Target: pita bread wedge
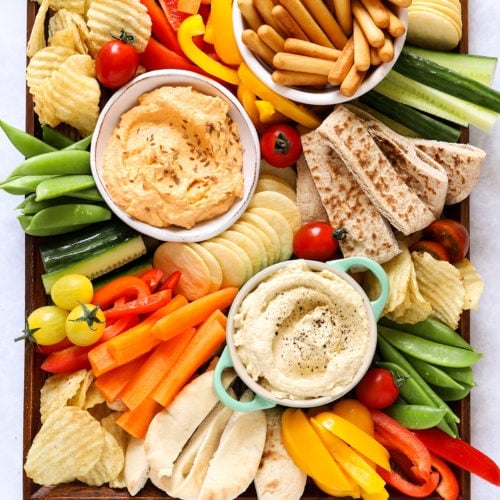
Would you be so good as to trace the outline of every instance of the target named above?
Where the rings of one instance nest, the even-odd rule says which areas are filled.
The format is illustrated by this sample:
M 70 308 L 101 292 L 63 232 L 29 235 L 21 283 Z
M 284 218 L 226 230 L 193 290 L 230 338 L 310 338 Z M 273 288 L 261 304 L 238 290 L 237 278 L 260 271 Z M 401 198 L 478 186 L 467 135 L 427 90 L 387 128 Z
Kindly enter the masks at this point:
M 344 257 L 362 255 L 372 258 L 380 263 L 386 262 L 399 253 L 400 249 L 391 227 L 368 198 L 340 158 L 318 131 L 312 131 L 302 136 L 302 144 L 305 158 L 312 177 L 332 227 L 346 229 L 348 233 L 344 239 L 339 242 Z
M 455 143 L 417 138 L 410 139 L 410 141 L 420 150 L 443 167 L 448 175 L 448 189 L 445 203 L 448 205 L 459 203 L 468 197 L 478 182 L 483 162 L 486 156 L 486 152 L 479 148 L 469 144 Z
M 219 445 L 211 460 L 198 497 L 200 499 L 225 500 L 236 498 L 247 489 L 255 477 L 263 452 L 266 435 L 266 418 L 263 410 L 249 412 L 233 412 L 222 434 Z M 248 389 L 241 397 L 241 401 L 247 401 L 255 397 Z
M 213 388 L 213 371 L 207 371 L 197 377 L 183 388 L 170 405 L 155 415 L 149 426 L 144 443 L 147 461 L 150 467 L 150 479 L 155 483 L 154 477 L 160 481 L 157 487 L 161 487 L 161 478 L 171 476 L 174 464 L 186 443 L 197 428 L 219 401 L 218 397 Z M 224 385 L 229 386 L 236 376 L 231 370 L 224 375 Z
M 265 411 L 267 428 L 266 439 L 261 461 L 254 480 L 254 484 L 259 500 L 298 500 L 301 498 L 305 488 L 307 476 L 293 461 L 283 445 L 281 437 L 281 418 L 284 408 L 276 407 Z
M 365 125 L 359 117 L 344 106 L 340 105 L 324 120 L 317 130 L 325 137 L 353 175 L 376 208 L 388 221 L 392 226 L 406 235 L 413 233 L 424 228 L 432 222 L 435 218 L 432 212 L 396 171 L 378 146 Z
M 133 437 L 131 437 L 126 449 L 124 472 L 126 487 L 131 496 L 135 496 L 145 485 L 149 476 L 149 466 L 144 448 L 144 440 Z
M 444 207 L 448 189 L 448 177 L 444 168 L 439 164 L 427 156 L 405 137 L 397 133 L 367 112 L 351 105 L 346 105 L 347 108 L 361 118 L 381 150 L 404 181 L 428 207 L 437 219 L 440 216 Z

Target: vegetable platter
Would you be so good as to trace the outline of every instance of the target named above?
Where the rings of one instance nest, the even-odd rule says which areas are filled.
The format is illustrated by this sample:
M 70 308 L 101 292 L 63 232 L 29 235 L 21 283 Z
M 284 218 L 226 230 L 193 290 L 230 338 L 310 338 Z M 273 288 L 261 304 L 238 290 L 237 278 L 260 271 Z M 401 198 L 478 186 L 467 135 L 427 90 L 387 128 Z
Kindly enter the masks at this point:
M 40 425 L 40 390 L 47 374 L 41 369 L 42 356 L 34 350 L 32 345 L 27 344 L 25 350 L 24 441 L 24 457 L 27 454 L 32 441 Z M 40 487 L 24 476 L 23 492 L 25 498 L 130 498 L 127 492 L 103 487 L 96 488 L 73 483 L 50 487 Z M 39 251 L 40 238 L 31 236 L 26 236 L 26 288 L 25 307 L 28 312 L 46 304 L 47 298 L 40 276 L 44 273 Z M 465 441 L 470 441 L 470 401 L 468 396 L 453 407 L 461 419 L 459 426 L 460 435 Z M 459 221 L 469 229 L 469 204 L 466 200 L 448 209 L 446 216 Z M 461 0 L 463 16 L 463 34 L 458 50 L 462 53 L 467 53 L 468 46 L 467 31 L 468 0 Z M 459 479 L 461 491 L 460 498 L 466 500 L 471 498 L 470 477 L 468 473 L 457 469 L 456 473 Z M 33 112 L 33 104 L 28 94 L 27 101 L 27 116 L 26 127 L 28 132 L 38 135 L 39 133 L 36 117 Z M 464 339 L 470 340 L 470 319 L 468 311 L 463 314 L 458 330 Z M 166 496 L 149 484 L 137 494 L 137 498 L 160 498 Z M 326 498 L 325 494 L 311 483 L 306 488 L 303 498 L 307 500 Z M 28 28 L 32 26 L 36 11 L 36 4 L 28 1 Z M 254 489 L 250 488 L 240 498 L 256 498 Z M 463 129 L 460 142 L 468 142 L 468 131 Z M 391 498 L 405 498 L 395 493 Z

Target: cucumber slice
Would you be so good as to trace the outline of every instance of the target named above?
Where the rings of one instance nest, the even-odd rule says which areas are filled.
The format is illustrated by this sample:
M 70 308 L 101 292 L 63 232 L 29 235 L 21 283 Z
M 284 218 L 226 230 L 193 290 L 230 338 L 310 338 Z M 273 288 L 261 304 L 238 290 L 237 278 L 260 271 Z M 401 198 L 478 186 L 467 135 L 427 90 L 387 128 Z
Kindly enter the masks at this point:
M 486 85 L 491 86 L 493 82 L 498 60 L 496 57 L 473 55 L 439 51 L 422 48 L 409 45 L 405 45 L 403 51 L 418 55 L 428 60 L 432 61 L 445 67 Z
M 455 71 L 415 54 L 407 52 L 402 52 L 394 65 L 393 70 L 423 84 L 495 112 L 500 114 L 500 92 Z
M 376 91 L 390 98 L 424 112 L 462 126 L 473 125 L 484 131 L 491 131 L 499 114 L 494 112 L 420 83 L 412 79 L 391 70 L 387 76 L 375 87 Z

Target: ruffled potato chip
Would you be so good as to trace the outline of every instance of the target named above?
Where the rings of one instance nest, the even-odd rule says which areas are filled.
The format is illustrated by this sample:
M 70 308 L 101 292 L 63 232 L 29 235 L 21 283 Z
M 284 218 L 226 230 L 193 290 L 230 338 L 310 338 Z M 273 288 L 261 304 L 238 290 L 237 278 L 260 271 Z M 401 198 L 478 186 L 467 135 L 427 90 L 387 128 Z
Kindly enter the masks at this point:
M 477 272 L 475 268 L 468 259 L 463 259 L 463 260 L 454 264 L 462 276 L 465 289 L 465 294 L 464 309 L 468 309 L 477 310 L 479 307 L 479 301 L 484 289 L 484 283 L 481 277 Z
M 83 16 L 77 13 L 64 9 L 58 11 L 50 17 L 48 25 L 48 44 L 66 46 L 79 53 L 88 53 L 89 50 L 87 44 L 89 36 L 89 31 L 85 20 Z
M 96 420 L 86 411 L 74 406 L 65 406 L 50 413 L 35 437 L 28 453 L 24 468 L 27 475 L 34 482 L 41 485 L 52 485 L 69 482 L 85 475 L 93 468 L 100 458 L 105 444 L 105 432 L 98 421 Z
M 415 268 L 418 287 L 422 295 L 432 306 L 432 315 L 449 326 L 454 330 L 458 328 L 460 317 L 464 308 L 465 300 L 465 289 L 462 276 L 458 269 L 452 264 L 446 261 L 434 259 L 428 252 L 412 252 L 412 257 Z
M 144 51 L 151 35 L 151 19 L 145 6 L 138 0 L 93 0 L 90 4 L 87 14 L 87 24 L 90 33 L 89 46 L 90 52 L 94 57 L 102 45 L 112 39 L 112 34 L 118 37 L 123 30 L 135 37 L 134 46 L 138 52 Z
M 63 9 L 67 9 L 68 10 L 82 15 L 85 14 L 89 0 L 48 0 L 48 3 L 51 10 L 56 11 Z M 40 5 L 41 0 L 37 0 Z
M 35 18 L 27 45 L 27 56 L 32 57 L 40 50 L 46 47 L 45 28 L 45 22 L 50 3 L 50 0 L 43 0 L 40 2 L 40 7 L 37 12 Z

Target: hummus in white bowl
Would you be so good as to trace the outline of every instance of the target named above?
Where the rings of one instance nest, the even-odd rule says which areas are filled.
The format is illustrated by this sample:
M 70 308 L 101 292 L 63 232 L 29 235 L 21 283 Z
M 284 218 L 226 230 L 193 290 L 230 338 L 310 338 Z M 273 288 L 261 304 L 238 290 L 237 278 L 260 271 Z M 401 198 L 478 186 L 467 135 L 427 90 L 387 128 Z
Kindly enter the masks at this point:
M 251 377 L 279 398 L 303 399 L 327 396 L 334 397 L 344 393 L 351 384 L 370 350 L 370 318 L 363 298 L 353 286 L 335 273 L 326 269 L 314 271 L 303 261 L 295 261 L 279 269 L 258 285 L 256 289 L 247 295 L 234 317 L 234 345 L 239 358 Z

